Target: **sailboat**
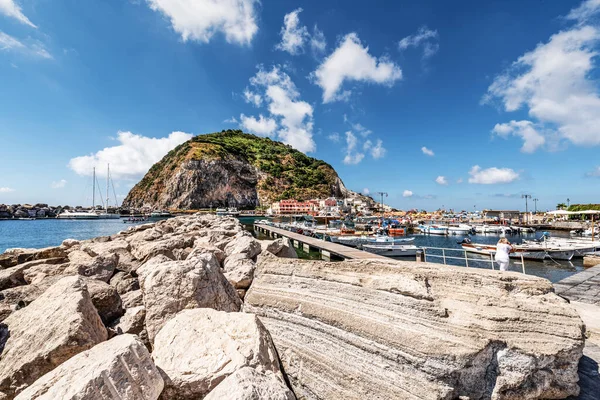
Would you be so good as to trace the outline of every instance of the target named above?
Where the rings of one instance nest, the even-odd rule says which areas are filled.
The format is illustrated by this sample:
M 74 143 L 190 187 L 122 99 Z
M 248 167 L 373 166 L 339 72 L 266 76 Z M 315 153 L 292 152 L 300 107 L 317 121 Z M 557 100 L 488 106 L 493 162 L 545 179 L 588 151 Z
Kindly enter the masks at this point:
M 96 220 L 97 219 L 116 219 L 120 218 L 120 214 L 108 214 L 108 204 L 109 198 L 108 193 L 109 189 L 110 169 L 108 165 L 107 176 L 107 199 L 105 210 L 98 212 L 95 209 L 95 201 L 96 179 L 95 166 L 93 172 L 93 186 L 92 205 L 92 209 L 88 211 L 73 211 L 67 210 L 57 215 L 58 220 L 59 219 Z
M 108 163 L 107 168 L 106 190 L 106 196 L 105 210 L 102 212 L 97 212 L 96 210 L 96 215 L 97 213 L 99 219 L 119 219 L 120 217 L 121 216 L 117 213 L 113 213 L 113 214 L 108 213 L 109 195 L 110 170 L 110 166 Z

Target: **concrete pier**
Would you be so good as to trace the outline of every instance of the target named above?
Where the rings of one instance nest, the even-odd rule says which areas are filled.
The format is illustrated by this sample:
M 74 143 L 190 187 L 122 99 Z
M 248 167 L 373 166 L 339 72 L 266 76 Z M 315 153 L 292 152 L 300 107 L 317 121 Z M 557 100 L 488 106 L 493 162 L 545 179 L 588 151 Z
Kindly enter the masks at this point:
M 262 233 L 272 238 L 283 237 L 288 237 L 296 248 L 301 248 L 306 252 L 312 250 L 319 251 L 323 260 L 330 260 L 333 256 L 342 259 L 376 259 L 389 260 L 389 258 L 360 250 L 339 244 L 325 241 L 295 233 L 268 225 L 254 224 L 254 230 Z

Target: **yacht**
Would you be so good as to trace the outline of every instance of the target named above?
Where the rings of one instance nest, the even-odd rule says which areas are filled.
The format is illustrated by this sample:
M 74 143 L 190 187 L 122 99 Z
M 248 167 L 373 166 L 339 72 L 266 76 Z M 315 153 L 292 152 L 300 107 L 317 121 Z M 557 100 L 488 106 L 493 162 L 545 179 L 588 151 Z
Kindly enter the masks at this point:
M 235 207 L 231 207 L 227 208 L 217 208 L 216 211 L 216 215 L 219 216 L 230 216 L 237 217 L 241 214 L 240 213 Z

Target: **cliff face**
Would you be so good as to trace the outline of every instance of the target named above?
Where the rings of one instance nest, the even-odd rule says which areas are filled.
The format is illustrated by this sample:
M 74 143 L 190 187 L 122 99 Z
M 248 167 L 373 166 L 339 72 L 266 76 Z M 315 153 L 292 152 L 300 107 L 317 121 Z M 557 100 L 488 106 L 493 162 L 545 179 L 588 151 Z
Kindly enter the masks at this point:
M 234 206 L 241 208 L 253 208 L 281 199 L 294 198 L 299 199 L 322 198 L 332 196 L 341 197 L 348 192 L 343 183 L 333 168 L 325 162 L 309 157 L 282 143 L 232 130 L 218 133 L 197 136 L 168 153 L 163 159 L 153 166 L 139 183 L 133 187 L 123 203 L 123 207 L 140 208 L 145 207 L 157 209 L 196 209 L 213 207 Z

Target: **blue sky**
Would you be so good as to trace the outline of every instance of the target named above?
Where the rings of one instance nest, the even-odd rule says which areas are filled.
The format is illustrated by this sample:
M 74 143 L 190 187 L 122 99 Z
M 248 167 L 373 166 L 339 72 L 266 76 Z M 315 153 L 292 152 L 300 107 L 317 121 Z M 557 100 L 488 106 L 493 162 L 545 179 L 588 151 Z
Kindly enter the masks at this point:
M 118 195 L 123 196 L 153 163 L 191 135 L 237 128 L 278 139 L 333 165 L 349 188 L 357 191 L 388 192 L 387 202 L 399 208 L 524 208 L 523 193 L 537 197 L 539 209 L 550 209 L 569 198 L 571 203 L 600 202 L 600 103 L 596 52 L 600 42 L 600 1 L 416 1 L 362 1 L 144 0 L 107 0 L 100 2 L 69 0 L 0 0 L 0 203 L 90 204 L 91 167 L 98 166 L 101 176 L 110 161 Z

